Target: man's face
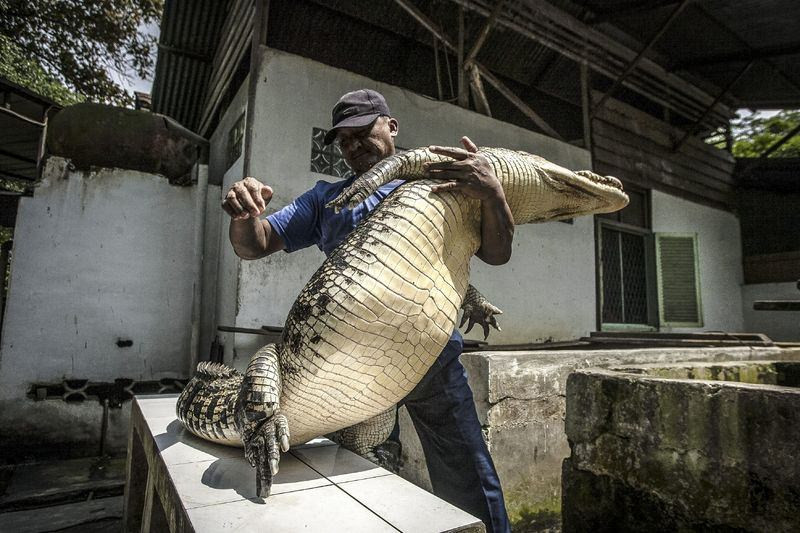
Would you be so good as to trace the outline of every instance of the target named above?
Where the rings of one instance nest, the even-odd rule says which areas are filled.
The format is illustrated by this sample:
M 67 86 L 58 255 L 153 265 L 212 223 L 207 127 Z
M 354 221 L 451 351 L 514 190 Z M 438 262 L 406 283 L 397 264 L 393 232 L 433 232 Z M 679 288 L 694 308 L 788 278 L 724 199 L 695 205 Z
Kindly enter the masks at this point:
M 398 122 L 393 118 L 381 116 L 372 123 L 363 127 L 353 128 L 345 127 L 338 130 L 336 140 L 347 163 L 357 175 L 364 173 L 381 160 L 395 153 L 394 140 L 398 130 Z

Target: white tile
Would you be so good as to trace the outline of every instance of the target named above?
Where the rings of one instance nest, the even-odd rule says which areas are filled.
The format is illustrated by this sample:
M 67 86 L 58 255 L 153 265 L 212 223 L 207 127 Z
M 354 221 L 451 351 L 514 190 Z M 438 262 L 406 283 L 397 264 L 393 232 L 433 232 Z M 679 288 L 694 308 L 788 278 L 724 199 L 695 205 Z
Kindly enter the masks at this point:
M 167 465 L 219 459 L 228 457 L 232 458 L 243 457 L 243 451 L 241 447 L 234 447 L 211 442 L 191 434 L 176 417 L 175 410 L 177 395 L 137 396 L 137 401 L 142 412 L 145 424 L 149 430 L 164 461 Z
M 291 449 L 290 453 L 335 483 L 338 483 L 379 476 L 390 475 L 388 471 L 353 453 L 338 446 L 327 446 Z
M 172 419 L 162 432 L 153 434 L 156 445 L 160 452 L 165 465 L 172 465 L 226 458 L 239 459 L 244 459 L 244 452 L 242 447 L 235 447 L 211 442 L 196 436 L 189 432 L 177 419 Z
M 225 458 L 214 461 L 190 463 L 170 466 L 168 470 L 173 483 L 181 499 L 183 506 L 187 509 L 247 499 L 256 497 L 256 486 L 255 469 L 244 459 Z M 279 473 L 273 478 L 271 495 L 268 499 L 278 494 L 330 485 L 329 481 L 289 454 L 282 454 Z
M 356 499 L 362 504 L 401 531 L 411 533 L 435 533 L 474 526 L 476 531 L 483 531 L 483 525 L 480 520 L 395 475 L 390 475 L 340 484 L 336 485 Z
M 178 394 L 164 394 L 162 395 L 136 395 L 135 398 L 145 419 L 166 417 L 170 416 L 176 418 L 176 407 Z
M 293 446 L 292 449 L 298 449 L 315 447 L 324 446 L 336 446 L 336 443 L 324 437 L 318 437 L 300 445 Z
M 338 532 L 359 533 L 368 533 L 395 532 L 398 531 L 336 487 L 331 485 L 324 487 L 273 495 L 263 501 L 242 500 L 234 502 L 191 509 L 187 512 L 196 533 L 227 531 L 272 531 L 284 533 Z

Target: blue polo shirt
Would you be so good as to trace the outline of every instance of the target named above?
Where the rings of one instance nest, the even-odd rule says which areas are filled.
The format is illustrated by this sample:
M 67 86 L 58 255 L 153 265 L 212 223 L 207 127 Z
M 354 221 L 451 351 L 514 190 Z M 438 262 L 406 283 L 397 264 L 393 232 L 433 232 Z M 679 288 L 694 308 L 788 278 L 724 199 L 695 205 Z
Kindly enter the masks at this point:
M 354 181 L 355 175 L 333 184 L 321 180 L 311 189 L 280 210 L 266 217 L 272 228 L 285 242 L 285 252 L 292 252 L 315 244 L 327 256 L 350 234 L 359 222 L 381 202 L 386 196 L 404 182 L 400 180 L 395 180 L 382 186 L 363 202 L 352 209 L 342 209 L 337 215 L 332 208 L 325 208 L 326 204 L 336 198 L 342 190 Z

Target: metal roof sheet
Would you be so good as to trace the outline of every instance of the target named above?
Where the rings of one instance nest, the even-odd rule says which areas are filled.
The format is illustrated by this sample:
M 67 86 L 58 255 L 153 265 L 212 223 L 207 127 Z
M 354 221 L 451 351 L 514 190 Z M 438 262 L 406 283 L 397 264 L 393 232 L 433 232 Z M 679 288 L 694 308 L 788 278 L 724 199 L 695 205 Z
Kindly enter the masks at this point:
M 760 59 L 722 101 L 732 106 L 800 107 L 800 53 L 775 54 L 800 48 L 800 3 L 795 0 L 708 0 L 691 2 L 646 55 L 648 60 L 689 80 L 712 100 L 744 65 L 737 56 L 773 50 L 769 58 Z M 437 97 L 431 34 L 393 0 L 271 0 L 267 45 L 432 96 Z M 191 129 L 196 129 L 203 106 L 211 62 L 230 0 L 166 0 L 153 98 L 154 111 L 168 114 Z M 580 111 L 578 63 L 519 32 L 497 24 L 476 57 L 536 109 L 560 117 Z M 628 0 L 507 0 L 504 10 L 523 12 L 544 4 L 555 7 L 633 51 L 639 51 L 660 28 L 679 1 L 632 2 Z M 467 51 L 485 22 L 483 13 L 495 0 L 413 0 L 413 4 L 455 39 L 458 3 L 474 8 L 465 10 Z M 529 120 L 508 106 L 491 88 L 486 88 L 494 116 L 534 129 Z M 630 78 L 662 104 L 670 98 L 668 90 L 634 72 Z M 698 102 L 684 108 L 689 123 L 700 115 L 704 105 Z M 693 65 L 698 61 L 727 55 L 736 56 L 730 60 L 710 65 Z M 710 125 L 724 122 L 725 113 L 714 113 L 706 120 Z M 614 96 L 636 101 L 637 97 L 623 87 Z M 444 98 L 450 97 L 449 80 L 443 69 Z M 567 118 L 565 137 L 577 135 Z M 454 77 L 455 60 L 450 56 L 450 76 Z M 625 68 L 625 60 L 618 60 L 617 72 Z M 612 81 L 599 79 L 600 89 Z M 445 56 L 439 55 L 444 69 Z

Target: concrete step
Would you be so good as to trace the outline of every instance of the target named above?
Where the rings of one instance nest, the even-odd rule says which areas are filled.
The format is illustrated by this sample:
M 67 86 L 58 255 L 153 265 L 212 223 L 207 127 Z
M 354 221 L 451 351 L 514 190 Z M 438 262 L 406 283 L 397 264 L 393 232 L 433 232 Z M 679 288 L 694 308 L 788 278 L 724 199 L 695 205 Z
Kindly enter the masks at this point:
M 38 533 L 56 531 L 90 533 L 106 531 L 119 531 L 123 512 L 123 499 L 122 495 L 88 501 L 63 504 L 50 507 L 0 513 L 0 530 L 17 533 Z
M 124 487 L 125 458 L 91 457 L 57 461 L 51 461 L 7 466 L 0 468 L 0 477 L 3 481 L 0 487 L 0 511 L 15 511 L 53 505 L 63 503 L 121 495 Z

